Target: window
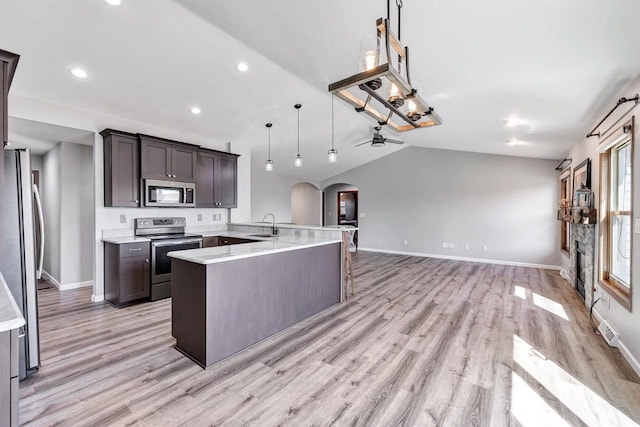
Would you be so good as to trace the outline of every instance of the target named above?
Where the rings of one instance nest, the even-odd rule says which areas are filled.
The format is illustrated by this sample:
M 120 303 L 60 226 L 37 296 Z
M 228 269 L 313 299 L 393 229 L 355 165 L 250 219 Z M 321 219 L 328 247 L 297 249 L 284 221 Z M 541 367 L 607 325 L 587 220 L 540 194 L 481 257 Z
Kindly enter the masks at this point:
M 632 217 L 632 209 L 633 137 L 632 132 L 633 122 L 624 126 L 625 133 L 610 147 L 600 155 L 600 178 L 601 216 L 600 239 L 601 244 L 600 261 L 600 282 L 619 302 L 629 309 L 631 308 L 631 291 L 632 283 L 631 279 L 632 237 L 631 229 Z
M 565 218 L 560 218 L 560 236 L 561 250 L 566 251 L 567 255 L 570 250 L 570 222 L 563 219 Z M 570 169 L 563 173 L 560 177 L 560 192 L 561 200 L 566 201 L 566 203 L 570 203 L 571 198 L 570 177 Z

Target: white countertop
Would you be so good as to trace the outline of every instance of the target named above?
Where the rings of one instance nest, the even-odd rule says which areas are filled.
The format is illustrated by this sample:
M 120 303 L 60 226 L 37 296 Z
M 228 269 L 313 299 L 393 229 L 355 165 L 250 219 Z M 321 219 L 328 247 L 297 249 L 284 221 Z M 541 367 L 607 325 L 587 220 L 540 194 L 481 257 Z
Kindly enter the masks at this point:
M 126 236 L 102 237 L 102 241 L 115 244 L 140 243 L 138 242 L 148 242 L 152 241 L 149 238 L 139 237 L 131 235 L 132 236 Z
M 276 227 L 279 228 L 300 229 L 319 230 L 346 230 L 344 231 L 357 230 L 358 227 L 347 225 L 316 226 L 312 225 L 304 225 L 284 223 L 276 223 Z M 231 223 L 228 225 L 243 226 L 250 226 L 271 227 L 273 223 L 271 222 L 253 222 L 249 223 Z
M 338 239 L 324 239 L 294 236 L 277 236 L 266 238 L 259 238 L 251 236 L 250 233 L 242 232 L 219 232 L 215 235 L 231 237 L 239 237 L 252 239 L 260 241 L 250 243 L 186 250 L 167 253 L 170 257 L 187 261 L 199 264 L 208 264 L 277 253 L 342 242 Z
M 0 272 L 0 333 L 18 328 L 24 325 L 25 321 L 9 289 L 8 288 L 4 278 Z

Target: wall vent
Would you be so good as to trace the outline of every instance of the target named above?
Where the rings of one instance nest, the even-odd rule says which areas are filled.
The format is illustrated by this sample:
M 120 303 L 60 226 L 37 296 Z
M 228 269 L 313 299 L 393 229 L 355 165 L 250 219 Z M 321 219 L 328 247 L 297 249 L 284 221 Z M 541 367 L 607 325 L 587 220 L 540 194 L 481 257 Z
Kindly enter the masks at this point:
M 598 330 L 609 346 L 614 347 L 619 347 L 619 335 L 609 324 L 609 323 L 603 320 L 598 326 Z

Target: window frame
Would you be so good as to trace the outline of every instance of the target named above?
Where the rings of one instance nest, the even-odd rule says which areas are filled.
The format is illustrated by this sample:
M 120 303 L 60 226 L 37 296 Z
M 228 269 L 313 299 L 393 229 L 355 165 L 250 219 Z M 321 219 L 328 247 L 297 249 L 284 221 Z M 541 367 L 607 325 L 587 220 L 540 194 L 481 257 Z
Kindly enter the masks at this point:
M 633 278 L 633 217 L 634 166 L 634 140 L 635 118 L 634 117 L 622 127 L 623 131 L 613 143 L 600 153 L 599 160 L 600 165 L 599 202 L 600 209 L 599 240 L 600 244 L 599 259 L 599 284 L 617 301 L 630 312 L 632 308 Z M 629 215 L 631 240 L 630 254 L 631 258 L 628 287 L 612 274 L 612 238 L 613 216 L 621 212 L 625 215 Z M 613 191 L 612 186 L 613 181 L 612 172 L 612 153 L 628 144 L 630 149 L 631 185 L 630 191 L 631 201 L 631 211 L 617 211 L 613 209 L 612 204 Z

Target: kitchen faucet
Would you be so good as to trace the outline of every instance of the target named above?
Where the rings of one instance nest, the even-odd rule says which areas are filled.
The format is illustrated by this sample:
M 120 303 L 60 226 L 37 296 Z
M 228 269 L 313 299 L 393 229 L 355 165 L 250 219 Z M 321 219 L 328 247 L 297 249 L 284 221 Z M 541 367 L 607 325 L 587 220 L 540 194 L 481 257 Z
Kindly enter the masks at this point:
M 278 233 L 278 229 L 276 226 L 276 221 L 275 216 L 271 213 L 267 213 L 263 218 L 262 222 L 266 222 L 267 217 L 270 216 L 273 218 L 272 230 L 272 234 L 275 235 L 279 234 Z

